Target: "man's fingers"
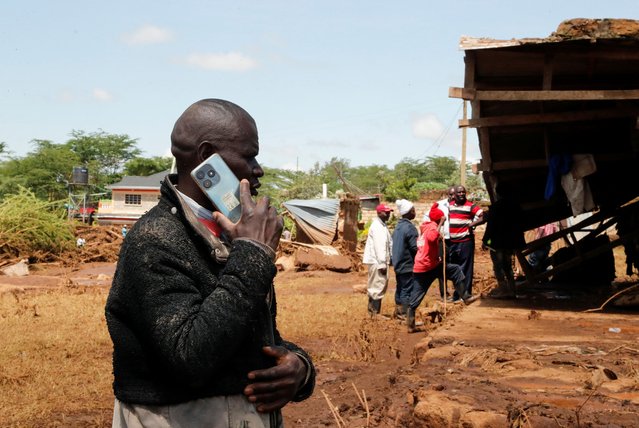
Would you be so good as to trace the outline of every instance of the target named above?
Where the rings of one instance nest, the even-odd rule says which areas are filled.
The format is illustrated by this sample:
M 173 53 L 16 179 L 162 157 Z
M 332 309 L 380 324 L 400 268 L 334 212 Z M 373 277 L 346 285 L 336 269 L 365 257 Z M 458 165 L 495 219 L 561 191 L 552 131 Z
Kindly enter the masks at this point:
M 277 359 L 277 358 L 284 357 L 289 351 L 285 348 L 278 346 L 266 346 L 262 348 L 263 353 L 267 355 Z
M 285 358 L 289 351 L 283 347 L 275 346 L 267 346 L 262 348 L 264 354 L 276 360 L 276 365 L 270 368 L 248 372 L 248 378 L 252 380 L 259 379 L 263 379 L 278 378 L 287 374 L 289 369 L 288 367 L 282 365 L 282 359 Z
M 250 185 L 248 181 L 249 180 L 243 179 L 240 182 L 240 201 L 242 205 L 243 209 L 245 207 L 250 207 L 253 203 L 250 190 Z
M 223 214 L 217 211 L 212 212 L 213 220 L 213 221 L 219 225 L 224 231 L 229 231 L 234 225 L 234 223 Z

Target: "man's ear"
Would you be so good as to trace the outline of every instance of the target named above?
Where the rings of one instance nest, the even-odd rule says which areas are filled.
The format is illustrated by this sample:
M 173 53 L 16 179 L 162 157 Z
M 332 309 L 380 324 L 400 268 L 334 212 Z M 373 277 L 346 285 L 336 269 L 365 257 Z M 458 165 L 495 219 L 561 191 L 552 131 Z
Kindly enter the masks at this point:
M 206 140 L 199 143 L 199 144 L 197 148 L 198 164 L 202 162 L 215 153 L 215 150 L 212 143 Z

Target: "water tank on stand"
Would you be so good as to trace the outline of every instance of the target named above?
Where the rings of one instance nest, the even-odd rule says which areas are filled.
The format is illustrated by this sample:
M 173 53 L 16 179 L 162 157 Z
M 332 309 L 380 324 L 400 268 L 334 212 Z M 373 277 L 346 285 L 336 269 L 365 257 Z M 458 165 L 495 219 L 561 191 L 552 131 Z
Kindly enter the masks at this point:
M 88 185 L 88 168 L 86 167 L 73 167 L 72 175 L 71 184 L 78 185 Z

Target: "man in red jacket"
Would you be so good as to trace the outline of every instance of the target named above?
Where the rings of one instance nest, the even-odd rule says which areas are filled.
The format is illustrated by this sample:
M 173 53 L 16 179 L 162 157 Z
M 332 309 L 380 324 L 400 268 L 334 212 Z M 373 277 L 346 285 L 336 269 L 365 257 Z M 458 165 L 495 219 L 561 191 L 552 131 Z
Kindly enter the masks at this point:
M 444 267 L 440 246 L 441 236 L 441 229 L 446 217 L 435 202 L 429 213 L 429 221 L 424 222 L 420 227 L 421 234 L 417 242 L 418 250 L 415 259 L 413 271 L 415 279 L 410 297 L 407 317 L 408 333 L 415 332 L 415 311 L 422 301 L 433 281 L 439 278 L 443 279 Z M 461 296 L 461 301 L 468 304 L 477 299 L 464 293 L 464 275 L 459 265 L 449 263 L 445 265 L 446 277 L 452 280 L 456 291 Z

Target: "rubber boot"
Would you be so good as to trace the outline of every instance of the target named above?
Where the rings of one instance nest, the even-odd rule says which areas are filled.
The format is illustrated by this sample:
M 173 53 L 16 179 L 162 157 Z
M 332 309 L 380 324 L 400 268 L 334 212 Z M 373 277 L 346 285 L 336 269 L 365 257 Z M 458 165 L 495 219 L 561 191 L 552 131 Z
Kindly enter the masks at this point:
M 404 303 L 400 306 L 402 306 L 402 313 L 405 315 L 403 316 L 407 316 L 409 307 L 409 305 L 408 303 Z
M 405 320 L 406 316 L 406 312 L 404 306 L 405 305 L 401 305 L 397 304 L 395 310 L 394 314 L 394 318 L 398 319 L 401 321 Z
M 375 301 L 369 295 L 368 300 L 368 312 L 371 317 L 372 317 L 376 314 L 375 307 Z
M 407 313 L 407 329 L 408 333 L 412 333 L 416 331 L 417 331 L 415 324 L 415 310 L 409 307 Z
M 371 298 L 369 298 L 369 313 L 371 317 L 372 318 L 373 318 L 380 314 L 381 308 L 381 303 L 382 303 L 381 299 L 376 300 Z

